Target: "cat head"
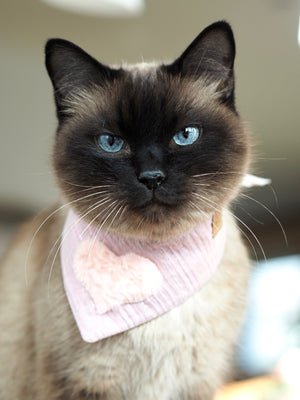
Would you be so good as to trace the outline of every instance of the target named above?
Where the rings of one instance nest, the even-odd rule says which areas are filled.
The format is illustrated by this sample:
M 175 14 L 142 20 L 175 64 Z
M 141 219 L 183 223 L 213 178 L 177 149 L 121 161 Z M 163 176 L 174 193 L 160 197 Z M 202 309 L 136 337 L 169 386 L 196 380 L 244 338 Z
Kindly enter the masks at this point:
M 138 64 L 129 66 L 111 67 L 101 64 L 74 44 L 63 39 L 50 39 L 46 46 L 46 66 L 54 88 L 58 125 L 53 160 L 58 183 L 66 199 L 81 217 L 99 227 L 127 235 L 157 239 L 169 238 L 191 228 L 205 218 L 224 208 L 237 194 L 241 180 L 247 168 L 249 148 L 247 135 L 235 108 L 233 67 L 235 54 L 235 45 L 231 27 L 225 22 L 218 22 L 207 27 L 175 61 L 167 64 Z

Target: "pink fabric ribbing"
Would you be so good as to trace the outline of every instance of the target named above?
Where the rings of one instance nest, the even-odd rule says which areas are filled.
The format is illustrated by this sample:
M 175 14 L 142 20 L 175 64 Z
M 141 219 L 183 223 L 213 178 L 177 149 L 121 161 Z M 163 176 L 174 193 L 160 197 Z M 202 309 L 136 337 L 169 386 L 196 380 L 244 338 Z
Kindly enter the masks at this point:
M 74 212 L 70 210 L 64 226 L 61 251 L 62 270 L 65 289 L 72 311 L 83 340 L 87 342 L 94 342 L 127 330 L 151 320 L 181 304 L 207 283 L 217 269 L 223 255 L 225 243 L 225 227 L 221 228 L 215 238 L 212 237 L 212 223 L 210 219 L 197 226 L 194 230 L 171 242 L 160 243 L 148 240 L 138 240 L 120 237 L 97 229 L 78 218 Z M 151 260 L 158 268 L 163 278 L 159 290 L 153 295 L 143 301 L 121 305 L 103 314 L 99 313 L 89 293 L 79 282 L 74 273 L 74 256 L 79 245 L 84 241 L 91 240 L 101 241 L 113 252 L 119 256 L 129 253 L 133 253 Z

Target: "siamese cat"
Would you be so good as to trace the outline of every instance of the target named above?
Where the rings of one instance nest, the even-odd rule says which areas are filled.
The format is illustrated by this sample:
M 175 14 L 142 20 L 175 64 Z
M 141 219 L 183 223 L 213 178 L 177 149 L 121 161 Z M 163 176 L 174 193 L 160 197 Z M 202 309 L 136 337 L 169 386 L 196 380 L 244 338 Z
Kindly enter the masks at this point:
M 50 39 L 46 45 L 46 67 L 54 88 L 58 125 L 53 155 L 53 166 L 62 197 L 59 205 L 24 224 L 19 230 L 2 261 L 0 273 L 0 398 L 4 400 L 154 400 L 212 400 L 217 389 L 232 377 L 235 349 L 243 317 L 249 269 L 248 256 L 228 206 L 238 194 L 249 165 L 249 138 L 235 106 L 233 69 L 236 44 L 229 24 L 221 21 L 208 26 L 175 61 L 168 63 L 145 63 L 133 65 L 107 66 L 97 61 L 73 43 L 60 39 Z

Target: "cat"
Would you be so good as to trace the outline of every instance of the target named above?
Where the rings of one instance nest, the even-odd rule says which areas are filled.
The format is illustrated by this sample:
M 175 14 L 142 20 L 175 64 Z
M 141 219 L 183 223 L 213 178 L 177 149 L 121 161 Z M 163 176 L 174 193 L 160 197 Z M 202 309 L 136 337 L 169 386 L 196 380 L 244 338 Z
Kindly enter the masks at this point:
M 128 399 L 133 400 L 212 400 L 216 390 L 232 376 L 235 350 L 244 311 L 249 271 L 248 256 L 229 208 L 230 203 L 238 195 L 243 178 L 249 167 L 250 152 L 249 137 L 235 107 L 233 66 L 235 55 L 235 40 L 228 22 L 220 21 L 205 28 L 175 61 L 168 63 L 147 63 L 109 67 L 97 61 L 73 43 L 62 39 L 50 39 L 46 45 L 46 67 L 54 88 L 58 125 L 53 155 L 54 170 L 62 196 L 62 203 L 21 226 L 2 261 L 0 276 L 0 398 L 14 400 Z M 104 320 L 114 314 L 148 309 L 151 315 L 154 299 L 159 313 L 149 318 L 141 313 L 139 322 L 133 323 L 127 315 L 110 334 Z M 100 277 L 93 263 L 88 277 L 85 263 L 95 246 L 106 246 L 94 257 L 107 264 L 110 256 L 112 261 Z M 90 329 L 83 328 L 81 318 L 85 319 L 90 310 L 80 308 L 85 301 L 92 305 Z M 126 281 L 120 268 L 111 279 L 109 267 L 118 268 L 120 263 L 127 272 L 136 268 Z M 115 278 L 124 292 L 120 299 L 111 297 Z M 88 242 L 88 248 L 70 249 L 75 246 L 75 226 L 80 230 L 76 240 Z M 68 265 L 73 249 L 76 268 Z M 141 267 L 134 267 L 137 257 L 145 269 L 146 276 Z M 135 273 L 143 283 L 143 288 L 134 281 Z M 94 283 L 102 285 L 103 293 L 95 290 Z M 163 287 L 169 284 L 167 276 L 173 286 L 173 290 Z M 102 337 L 94 327 L 104 328 Z M 178 296 L 177 287 L 186 294 Z M 131 284 L 134 295 L 127 293 Z M 137 254 L 126 251 L 135 248 Z M 103 285 L 101 276 L 108 279 Z

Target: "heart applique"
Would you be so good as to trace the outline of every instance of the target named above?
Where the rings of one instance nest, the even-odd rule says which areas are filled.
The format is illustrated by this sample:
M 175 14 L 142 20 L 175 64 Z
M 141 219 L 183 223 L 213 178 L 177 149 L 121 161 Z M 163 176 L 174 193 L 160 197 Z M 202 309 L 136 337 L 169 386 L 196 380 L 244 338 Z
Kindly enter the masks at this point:
M 133 253 L 129 253 L 119 256 L 115 254 L 103 243 L 99 241 L 86 240 L 81 243 L 78 248 L 75 255 L 73 267 L 74 272 L 77 279 L 88 292 L 92 298 L 96 306 L 99 313 L 103 314 L 123 304 L 141 302 L 157 292 L 163 280 L 161 273 L 153 262 L 146 258 Z

